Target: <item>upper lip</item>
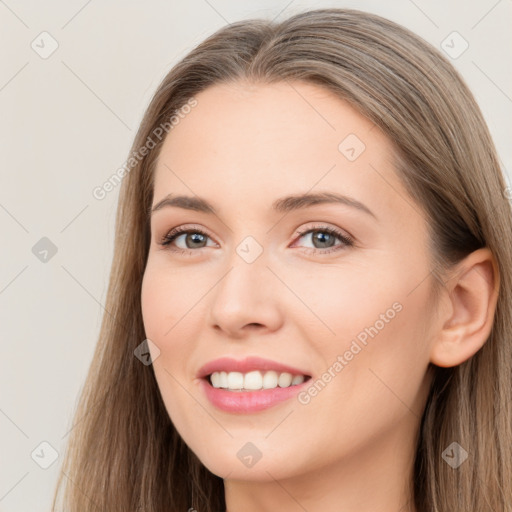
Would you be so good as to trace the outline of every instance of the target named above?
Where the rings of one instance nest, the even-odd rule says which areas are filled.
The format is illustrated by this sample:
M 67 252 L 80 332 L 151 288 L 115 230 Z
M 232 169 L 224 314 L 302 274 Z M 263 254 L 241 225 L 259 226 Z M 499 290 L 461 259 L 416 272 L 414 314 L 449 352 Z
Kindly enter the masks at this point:
M 296 375 L 302 375 L 309 376 L 307 373 L 300 369 L 281 363 L 271 360 L 258 357 L 252 356 L 239 360 L 229 357 L 224 357 L 210 361 L 201 367 L 198 372 L 198 378 L 204 378 L 213 373 L 218 371 L 247 373 L 248 372 L 258 370 L 273 370 L 277 372 L 287 372 Z

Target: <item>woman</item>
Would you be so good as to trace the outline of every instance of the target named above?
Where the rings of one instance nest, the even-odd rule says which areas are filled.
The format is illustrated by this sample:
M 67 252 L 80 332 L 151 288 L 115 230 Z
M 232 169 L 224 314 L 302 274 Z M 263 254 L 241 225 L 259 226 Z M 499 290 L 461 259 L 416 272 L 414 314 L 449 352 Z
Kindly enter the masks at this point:
M 279 23 L 260 20 L 236 22 L 214 33 L 173 68 L 156 91 L 132 147 L 133 166 L 123 177 L 117 220 L 114 258 L 104 320 L 57 491 L 65 482 L 64 509 L 74 511 L 288 511 L 512 511 L 512 393 L 511 210 L 496 151 L 480 111 L 463 80 L 440 53 L 407 29 L 375 15 L 346 9 L 324 9 L 299 14 Z

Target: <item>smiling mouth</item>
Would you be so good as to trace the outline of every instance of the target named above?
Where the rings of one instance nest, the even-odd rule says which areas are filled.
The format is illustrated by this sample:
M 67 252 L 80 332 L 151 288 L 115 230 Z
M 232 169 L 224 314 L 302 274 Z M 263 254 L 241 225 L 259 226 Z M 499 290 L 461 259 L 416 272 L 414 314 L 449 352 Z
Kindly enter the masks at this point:
M 308 381 L 312 377 L 308 375 L 293 374 L 288 372 L 279 372 L 272 370 L 263 371 L 255 370 L 247 373 L 218 371 L 206 376 L 205 380 L 214 388 L 237 392 L 265 390 L 272 389 L 293 387 Z

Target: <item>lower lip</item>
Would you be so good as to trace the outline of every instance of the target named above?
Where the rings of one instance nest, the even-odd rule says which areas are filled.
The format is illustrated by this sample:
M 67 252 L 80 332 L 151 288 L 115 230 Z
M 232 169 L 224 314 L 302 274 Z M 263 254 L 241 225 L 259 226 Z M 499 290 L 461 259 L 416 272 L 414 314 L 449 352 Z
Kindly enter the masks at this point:
M 253 391 L 231 391 L 221 388 L 214 388 L 207 379 L 201 379 L 201 384 L 208 399 L 214 406 L 224 411 L 234 413 L 249 413 L 256 412 L 267 409 L 279 403 L 289 399 L 297 395 L 304 386 L 307 385 L 310 379 L 300 384 L 284 388 L 265 389 Z

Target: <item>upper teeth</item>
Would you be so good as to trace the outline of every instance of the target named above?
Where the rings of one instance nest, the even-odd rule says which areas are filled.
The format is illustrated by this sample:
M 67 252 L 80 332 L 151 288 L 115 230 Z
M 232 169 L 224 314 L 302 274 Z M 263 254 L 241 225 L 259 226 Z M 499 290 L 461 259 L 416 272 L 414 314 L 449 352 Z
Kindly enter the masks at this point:
M 293 376 L 291 373 L 284 372 L 279 374 L 275 371 L 268 371 L 263 374 L 259 371 L 252 371 L 245 374 L 238 372 L 222 372 L 215 372 L 211 374 L 211 382 L 213 387 L 218 388 L 224 388 L 232 390 L 237 390 L 244 389 L 248 390 L 269 389 L 280 387 L 287 387 L 294 385 L 301 384 L 305 378 L 302 374 Z

